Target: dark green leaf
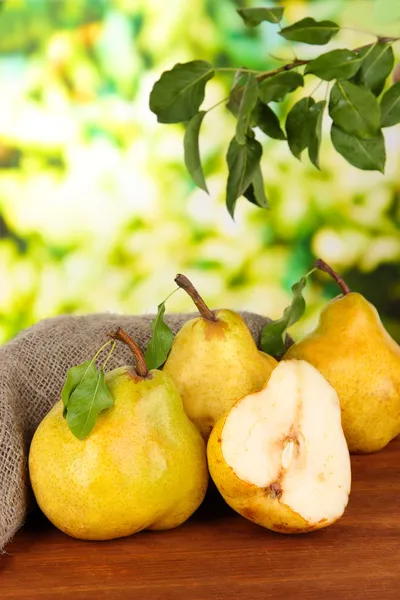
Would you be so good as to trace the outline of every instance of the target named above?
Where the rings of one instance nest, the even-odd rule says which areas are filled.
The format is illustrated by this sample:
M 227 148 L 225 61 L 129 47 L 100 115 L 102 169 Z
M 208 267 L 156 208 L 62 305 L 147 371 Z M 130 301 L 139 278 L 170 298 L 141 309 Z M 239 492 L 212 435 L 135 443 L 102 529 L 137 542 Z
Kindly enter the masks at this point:
M 227 209 L 233 218 L 237 199 L 244 193 L 252 182 L 255 171 L 260 162 L 262 154 L 262 146 L 258 141 L 248 136 L 244 145 L 239 145 L 235 137 L 232 139 L 227 153 L 227 161 L 229 172 L 227 184 L 226 199 Z
M 383 96 L 381 102 L 381 110 L 382 114 L 381 121 L 381 127 L 389 127 L 394 125 L 400 122 L 400 82 L 396 82 L 391 88 L 389 88 Z
M 284 309 L 283 317 L 268 324 L 263 329 L 261 337 L 261 349 L 272 356 L 277 356 L 281 354 L 285 351 L 284 334 L 287 329 L 301 318 L 304 313 L 306 305 L 302 293 L 307 281 L 307 275 L 298 282 L 292 286 L 293 297 L 291 305 Z
M 95 363 L 93 360 L 89 360 L 84 363 L 73 367 L 68 370 L 67 373 L 66 379 L 61 395 L 64 407 L 67 407 L 69 400 L 70 396 L 82 381 L 87 377 L 94 376 L 97 372 Z
M 146 348 L 145 357 L 146 365 L 149 370 L 159 368 L 166 360 L 172 345 L 174 337 L 173 333 L 164 321 L 165 307 L 165 301 L 158 305 L 158 310 L 156 318 L 151 322 L 152 336 Z
M 154 85 L 150 95 L 150 108 L 157 116 L 158 121 L 162 123 L 173 123 L 189 121 L 197 112 L 204 99 L 206 82 L 214 76 L 214 71 L 211 64 L 202 60 L 196 60 L 182 64 L 178 63 L 169 71 L 165 71 Z
M 306 43 L 313 45 L 323 45 L 329 42 L 333 36 L 337 34 L 339 30 L 339 26 L 335 22 L 328 20 L 317 22 L 313 18 L 307 17 L 290 26 L 282 29 L 279 33 L 281 36 L 288 40 Z
M 338 81 L 331 90 L 329 108 L 329 113 L 335 124 L 344 131 L 362 138 L 374 137 L 378 131 L 380 122 L 380 109 L 378 101 L 371 91 L 366 88 L 358 86 L 348 81 Z
M 319 101 L 310 107 L 309 113 L 310 121 L 310 138 L 308 146 L 308 153 L 311 161 L 319 170 L 319 153 L 321 141 L 322 129 L 322 125 L 324 109 L 326 105 L 326 101 Z
M 281 102 L 287 94 L 304 85 L 304 79 L 299 73 L 291 71 L 284 71 L 266 79 L 260 83 L 259 90 L 259 98 L 266 104 L 272 101 Z
M 231 113 L 237 118 L 239 110 L 241 99 L 243 94 L 244 72 L 238 69 L 235 73 L 232 87 L 230 92 L 229 99 L 226 106 Z
M 331 131 L 331 136 L 332 142 L 335 148 L 350 164 L 363 170 L 377 170 L 383 173 L 386 159 L 385 145 L 384 138 L 380 130 L 374 137 L 363 139 L 359 138 L 354 135 L 346 133 L 333 124 Z
M 264 186 L 263 177 L 261 170 L 260 165 L 258 165 L 255 170 L 252 182 L 248 188 L 243 193 L 244 197 L 252 203 L 262 208 L 269 208 L 268 201 L 265 194 L 265 190 Z
M 306 65 L 305 74 L 311 73 L 326 81 L 330 81 L 334 79 L 348 79 L 354 76 L 361 66 L 361 59 L 355 52 L 344 49 L 339 49 L 323 54 Z
M 276 7 L 271 8 L 257 7 L 249 8 L 237 9 L 238 14 L 241 16 L 244 22 L 248 26 L 253 27 L 259 25 L 261 22 L 266 21 L 273 23 L 279 23 L 283 17 L 284 8 Z
M 400 81 L 400 62 L 398 62 L 395 67 L 393 71 L 392 78 L 393 83 L 399 83 Z
M 361 66 L 355 78 L 355 83 L 360 84 L 370 89 L 374 95 L 378 96 L 382 91 L 384 87 L 386 79 L 393 69 L 394 61 L 394 55 L 392 47 L 388 44 L 381 44 L 377 43 L 366 47 L 359 51 L 359 56 L 362 61 Z
M 67 407 L 67 413 L 66 420 L 71 431 L 78 439 L 82 440 L 86 438 L 91 432 L 96 423 L 98 415 L 104 410 L 113 405 L 113 399 L 105 383 L 104 374 L 104 370 L 96 371 L 96 372 L 83 380 L 75 389 L 71 395 Z
M 287 116 L 286 123 L 286 131 L 289 147 L 294 156 L 299 159 L 302 152 L 308 145 L 310 140 L 310 109 L 315 103 L 312 97 L 305 97 L 300 100 L 292 107 Z
M 279 140 L 285 140 L 286 137 L 280 126 L 279 120 L 277 116 L 269 106 L 260 101 L 258 101 L 255 108 L 252 113 L 253 124 L 261 129 L 261 131 L 271 138 Z
M 236 138 L 239 144 L 245 144 L 247 132 L 250 124 L 251 113 L 256 104 L 258 96 L 258 83 L 254 73 L 246 73 L 244 78 L 243 89 L 239 104 L 237 117 Z
M 199 147 L 199 134 L 201 125 L 206 112 L 202 111 L 193 116 L 186 127 L 184 139 L 184 158 L 186 167 L 194 182 L 201 189 L 208 193 L 207 187 L 201 163 Z

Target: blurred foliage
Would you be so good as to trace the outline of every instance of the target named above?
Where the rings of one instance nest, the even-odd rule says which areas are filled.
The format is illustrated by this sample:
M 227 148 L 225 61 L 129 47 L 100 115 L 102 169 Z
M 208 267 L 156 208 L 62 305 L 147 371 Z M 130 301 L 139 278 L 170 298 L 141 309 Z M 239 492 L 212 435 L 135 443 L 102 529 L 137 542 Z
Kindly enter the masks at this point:
M 148 106 L 149 91 L 161 72 L 178 62 L 201 58 L 220 66 L 277 67 L 280 58 L 290 58 L 288 47 L 268 23 L 254 31 L 244 28 L 234 6 L 253 4 L 228 0 L 80 0 L 5 0 L 0 17 L 0 342 L 40 319 L 66 312 L 118 311 L 132 313 L 155 311 L 159 302 L 174 288 L 173 278 L 178 271 L 191 277 L 210 305 L 253 310 L 277 318 L 290 301 L 290 286 L 308 270 L 315 255 L 320 255 L 345 275 L 348 283 L 376 304 L 392 334 L 400 340 L 400 138 L 398 126 L 385 131 L 389 153 L 386 175 L 356 171 L 334 152 L 326 134 L 321 173 L 291 156 L 285 144 L 264 139 L 265 153 L 262 165 L 272 210 L 264 211 L 241 201 L 233 223 L 224 207 L 225 154 L 232 128 L 232 119 L 222 106 L 211 112 L 203 124 L 202 145 L 210 196 L 192 186 L 183 164 L 181 127 L 158 125 Z M 398 0 L 329 0 L 303 1 L 284 1 L 288 22 L 307 16 L 338 19 L 342 25 L 389 35 L 399 34 Z M 306 290 L 307 316 L 294 329 L 298 335 L 311 328 L 325 300 L 338 292 L 322 275 L 315 275 Z M 210 83 L 205 105 L 210 106 L 228 92 L 232 78 L 224 76 Z M 346 28 L 333 47 L 352 46 L 370 42 L 372 36 Z M 166 311 L 189 310 L 193 307 L 184 293 L 177 293 L 169 300 Z M 311 58 L 318 50 L 298 44 L 298 57 Z M 319 87 L 315 99 L 325 98 L 326 86 Z

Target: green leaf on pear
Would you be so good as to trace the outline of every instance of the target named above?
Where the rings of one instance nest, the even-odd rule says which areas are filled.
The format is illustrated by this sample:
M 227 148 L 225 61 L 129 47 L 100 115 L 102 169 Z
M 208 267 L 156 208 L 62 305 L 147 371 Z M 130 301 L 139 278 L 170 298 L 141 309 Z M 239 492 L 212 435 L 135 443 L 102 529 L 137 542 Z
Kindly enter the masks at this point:
M 271 138 L 278 140 L 286 140 L 285 134 L 281 128 L 279 120 L 274 111 L 267 105 L 260 101 L 258 101 L 252 113 L 252 119 L 253 125 L 258 127 L 262 132 Z
M 196 60 L 182 64 L 178 63 L 172 69 L 163 73 L 160 78 L 154 85 L 150 95 L 150 110 L 157 115 L 158 122 L 163 123 L 176 123 L 189 121 L 198 111 L 205 97 L 205 88 L 206 84 L 214 75 L 214 70 L 211 64 L 203 60 Z
M 246 137 L 250 124 L 251 114 L 257 102 L 258 96 L 258 83 L 254 73 L 247 73 L 244 75 L 243 88 L 243 92 L 242 92 L 238 108 L 237 116 L 236 137 L 237 142 L 242 145 L 246 143 Z
M 304 85 L 304 80 L 303 76 L 296 72 L 290 71 L 284 71 L 271 77 L 268 77 L 259 84 L 259 96 L 262 102 L 266 104 L 273 101 L 275 102 L 279 102 L 283 101 L 287 94 Z
M 378 101 L 372 92 L 368 89 L 347 81 L 338 80 L 331 90 L 329 106 L 329 113 L 335 125 L 342 129 L 346 133 L 354 135 L 361 138 L 374 138 L 378 132 L 380 125 L 381 110 Z
M 166 360 L 173 343 L 174 335 L 164 320 L 165 308 L 166 299 L 163 302 L 158 305 L 158 309 L 156 317 L 151 322 L 152 336 L 146 347 L 145 360 L 148 370 L 159 368 Z
M 336 79 L 349 79 L 354 76 L 361 67 L 362 61 L 360 57 L 355 52 L 345 49 L 336 49 L 322 55 L 308 63 L 305 70 L 305 74 L 312 74 L 324 80 L 329 81 Z
M 335 22 L 329 20 L 317 21 L 309 16 L 289 26 L 284 28 L 278 34 L 288 40 L 314 45 L 325 45 L 337 34 L 340 28 Z
M 391 45 L 384 43 L 377 43 L 361 49 L 358 54 L 361 60 L 361 66 L 354 79 L 354 82 L 367 88 L 376 96 L 380 94 L 384 88 L 385 82 L 392 70 L 394 65 L 394 54 Z
M 309 119 L 310 137 L 308 145 L 308 152 L 310 160 L 318 170 L 320 168 L 319 163 L 319 155 L 322 133 L 322 126 L 324 110 L 326 105 L 326 101 L 319 101 L 311 106 L 309 112 Z
M 280 7 L 272 7 L 268 8 L 264 7 L 253 7 L 251 8 L 238 8 L 237 11 L 243 20 L 246 25 L 250 27 L 254 27 L 265 21 L 272 23 L 278 24 L 281 20 L 284 12 L 284 8 Z
M 85 377 L 72 393 L 68 402 L 66 420 L 71 431 L 78 439 L 82 440 L 88 437 L 96 423 L 99 414 L 113 405 L 113 398 L 106 385 L 104 371 L 96 369 L 96 372 L 87 377 Z
M 305 311 L 306 305 L 303 295 L 303 291 L 306 285 L 308 275 L 306 275 L 291 287 L 293 296 L 292 302 L 289 306 L 285 308 L 283 316 L 281 318 L 271 322 L 264 327 L 261 337 L 261 349 L 268 354 L 272 356 L 280 356 L 285 350 L 285 346 L 284 335 L 287 329 L 301 318 Z
M 194 182 L 201 189 L 208 193 L 207 187 L 201 162 L 199 146 L 199 134 L 201 125 L 206 112 L 204 111 L 200 111 L 193 116 L 186 126 L 184 138 L 184 158 L 186 167 Z
M 397 82 L 386 91 L 382 98 L 381 103 L 381 127 L 389 127 L 395 125 L 400 122 L 400 82 Z
M 61 397 L 65 408 L 67 407 L 71 395 L 74 391 L 82 382 L 86 377 L 94 376 L 97 372 L 97 369 L 94 360 L 89 360 L 79 365 L 75 366 L 71 368 L 67 371 L 66 379 L 62 390 Z
M 349 163 L 358 168 L 364 170 L 377 170 L 383 173 L 386 159 L 385 142 L 381 129 L 374 137 L 368 138 L 360 138 L 353 134 L 346 133 L 334 124 L 331 130 L 331 139 L 336 151 L 344 157 Z
M 248 188 L 244 191 L 243 196 L 250 202 L 259 207 L 267 209 L 269 208 L 268 201 L 265 192 L 264 182 L 262 173 L 260 165 L 258 165 L 255 170 L 252 181 Z
M 228 175 L 226 195 L 226 203 L 229 213 L 233 218 L 237 199 L 245 192 L 252 182 L 255 171 L 260 162 L 262 154 L 262 147 L 260 143 L 252 137 L 247 136 L 245 144 L 239 144 L 235 136 L 231 141 L 227 153 Z
M 310 115 L 310 108 L 316 103 L 312 97 L 305 97 L 300 100 L 292 107 L 287 116 L 286 121 L 286 131 L 289 147 L 293 155 L 300 160 L 302 151 L 309 146 L 311 130 Z

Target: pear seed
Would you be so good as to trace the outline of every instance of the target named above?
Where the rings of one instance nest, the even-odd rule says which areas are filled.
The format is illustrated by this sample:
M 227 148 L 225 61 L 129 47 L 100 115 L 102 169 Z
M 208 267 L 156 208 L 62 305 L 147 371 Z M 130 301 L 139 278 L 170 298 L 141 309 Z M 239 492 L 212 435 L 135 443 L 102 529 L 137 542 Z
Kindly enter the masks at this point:
M 287 469 L 292 461 L 293 455 L 294 445 L 294 441 L 290 440 L 283 449 L 281 462 L 282 466 L 282 468 Z

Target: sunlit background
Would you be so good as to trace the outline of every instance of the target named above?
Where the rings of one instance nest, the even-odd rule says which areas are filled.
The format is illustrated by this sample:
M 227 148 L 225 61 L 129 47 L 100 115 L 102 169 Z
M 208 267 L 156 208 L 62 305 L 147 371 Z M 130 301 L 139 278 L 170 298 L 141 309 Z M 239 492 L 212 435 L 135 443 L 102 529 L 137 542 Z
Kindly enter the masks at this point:
M 174 288 L 173 277 L 182 271 L 194 281 L 212 308 L 221 306 L 251 310 L 277 318 L 291 299 L 290 286 L 309 269 L 316 254 L 321 256 L 344 274 L 351 287 L 362 292 L 376 305 L 393 335 L 400 341 L 400 125 L 386 130 L 388 160 L 385 174 L 360 172 L 346 163 L 331 147 L 326 120 L 320 173 L 304 158 L 302 164 L 289 153 L 286 142 L 266 141 L 262 166 L 271 209 L 266 212 L 240 199 L 233 223 L 223 203 L 227 172 L 224 157 L 235 123 L 222 105 L 211 112 L 203 124 L 201 143 L 210 196 L 194 187 L 183 165 L 182 126 L 159 125 L 148 107 L 149 91 L 162 72 L 176 64 L 200 57 L 217 65 L 267 69 L 279 66 L 279 58 L 293 59 L 293 52 L 270 23 L 256 29 L 245 29 L 234 6 L 264 4 L 221 0 L 6 0 L 0 10 L 0 342 L 39 320 L 59 314 L 107 311 L 130 313 L 151 312 Z M 396 0 L 285 1 L 286 24 L 303 17 L 332 18 L 348 28 L 329 47 L 354 47 L 374 41 L 370 32 L 400 36 L 400 2 Z M 298 335 L 312 327 L 323 304 L 338 291 L 324 276 L 315 276 L 306 291 L 307 315 L 294 329 Z M 208 107 L 227 95 L 232 80 L 226 74 L 210 82 L 204 106 Z M 169 299 L 167 311 L 191 310 L 190 300 L 181 292 Z M 321 48 L 298 44 L 294 50 L 300 58 L 314 57 Z M 325 98 L 326 83 L 316 90 L 315 98 Z M 317 83 L 309 76 L 309 92 Z M 399 60 L 400 43 L 393 46 Z

